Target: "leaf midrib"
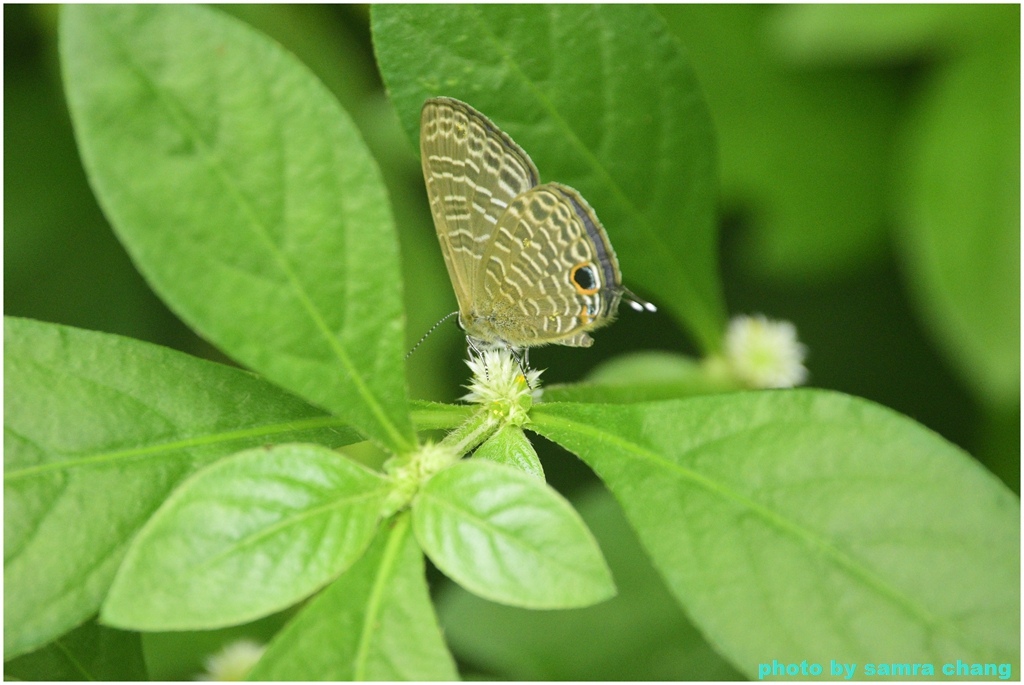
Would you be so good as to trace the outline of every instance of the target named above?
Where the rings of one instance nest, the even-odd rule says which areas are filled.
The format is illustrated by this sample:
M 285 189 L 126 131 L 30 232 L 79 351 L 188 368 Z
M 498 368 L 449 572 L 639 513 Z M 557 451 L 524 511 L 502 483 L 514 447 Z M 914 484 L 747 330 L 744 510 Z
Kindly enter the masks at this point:
M 368 678 L 368 666 L 373 638 L 381 629 L 380 620 L 388 587 L 388 582 L 396 573 L 398 561 L 402 552 L 401 547 L 405 540 L 410 524 L 410 516 L 406 511 L 395 519 L 373 582 L 367 602 L 355 655 L 353 661 L 353 680 L 361 681 Z
M 253 231 L 267 248 L 291 284 L 304 309 L 342 366 L 361 398 L 393 442 L 393 446 L 405 450 L 411 449 L 410 443 L 390 420 L 361 376 L 339 340 L 332 333 L 289 262 L 272 241 L 267 228 L 208 146 L 174 100 L 154 81 L 143 67 L 132 59 L 130 50 L 116 33 L 112 32 L 101 20 L 100 25 L 124 63 L 139 79 L 163 108 L 182 134 L 191 139 L 200 153 L 199 157 L 217 178 L 248 220 Z
M 569 565 L 565 564 L 563 560 L 546 552 L 550 547 L 546 546 L 540 547 L 531 543 L 527 539 L 511 534 L 505 529 L 497 527 L 484 518 L 469 509 L 452 502 L 442 496 L 425 491 L 418 494 L 418 499 L 430 501 L 436 508 L 453 512 L 461 519 L 475 524 L 477 528 L 486 531 L 492 539 L 502 539 L 512 543 L 512 546 L 531 553 L 535 556 L 553 563 L 568 572 L 578 577 L 587 575 Z
M 615 445 L 625 452 L 674 473 L 681 478 L 724 500 L 728 500 L 745 509 L 765 523 L 830 560 L 839 569 L 890 600 L 913 619 L 947 634 L 952 634 L 957 640 L 970 645 L 980 654 L 991 654 L 992 650 L 976 642 L 971 636 L 965 634 L 947 619 L 934 614 L 896 588 L 892 587 L 875 573 L 813 531 L 785 517 L 721 483 L 685 467 L 616 434 L 607 432 L 585 423 L 581 423 L 557 415 L 533 412 L 531 416 L 533 420 L 532 427 L 554 426 L 601 441 Z M 738 433 L 733 433 L 701 444 L 700 449 L 712 443 L 734 438 Z
M 382 500 L 387 493 L 386 487 L 371 490 L 332 499 L 322 504 L 300 510 L 233 542 L 218 554 L 207 559 L 198 566 L 196 570 L 209 568 L 247 548 L 252 548 L 292 527 L 302 525 L 306 520 L 337 513 L 346 509 L 352 509 L 363 502 L 375 499 Z
M 175 441 L 151 444 L 120 450 L 104 452 L 21 468 L 4 471 L 4 482 L 10 482 L 51 472 L 98 465 L 106 466 L 117 461 L 180 451 L 218 444 L 240 441 L 249 438 L 321 428 L 344 426 L 337 417 L 325 416 L 309 419 L 271 424 L 224 432 L 215 432 Z M 34 440 L 18 433 L 6 425 L 4 430 L 33 444 L 37 444 Z M 47 454 L 52 454 L 51 450 L 46 449 Z

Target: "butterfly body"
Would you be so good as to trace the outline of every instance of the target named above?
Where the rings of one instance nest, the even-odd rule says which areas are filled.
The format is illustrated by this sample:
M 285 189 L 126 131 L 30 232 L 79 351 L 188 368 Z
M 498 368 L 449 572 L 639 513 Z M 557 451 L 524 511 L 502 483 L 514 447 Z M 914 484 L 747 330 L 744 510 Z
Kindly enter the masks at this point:
M 473 347 L 500 346 L 523 348 L 552 344 L 587 347 L 594 342 L 588 333 L 612 322 L 624 290 L 615 253 L 591 206 L 573 188 L 555 183 L 540 184 L 538 171 L 526 153 L 506 134 L 471 106 L 451 98 L 432 98 L 425 103 L 421 117 L 421 147 L 423 170 L 438 238 L 459 305 L 459 320 Z

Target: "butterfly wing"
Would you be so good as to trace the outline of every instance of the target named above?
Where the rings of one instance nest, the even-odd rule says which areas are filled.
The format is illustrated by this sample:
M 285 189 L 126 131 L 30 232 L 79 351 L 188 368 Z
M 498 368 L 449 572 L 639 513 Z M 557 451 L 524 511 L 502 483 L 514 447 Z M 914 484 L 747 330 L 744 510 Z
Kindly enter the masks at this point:
M 500 218 L 493 238 L 482 254 L 482 268 L 475 289 L 479 294 L 476 310 L 482 328 L 491 328 L 495 337 L 515 347 L 526 347 L 551 343 L 575 346 L 588 346 L 593 343 L 587 332 L 612 321 L 622 293 L 620 272 L 617 260 L 606 233 L 589 204 L 574 189 L 555 183 L 548 183 L 526 191 L 514 200 Z
M 421 115 L 421 158 L 428 196 L 435 225 L 444 258 L 458 300 L 462 320 L 466 320 L 477 298 L 475 291 L 483 249 L 491 239 L 500 216 L 518 195 L 539 183 L 539 175 L 528 155 L 513 141 L 487 118 L 468 105 L 452 98 L 432 98 L 425 103 Z

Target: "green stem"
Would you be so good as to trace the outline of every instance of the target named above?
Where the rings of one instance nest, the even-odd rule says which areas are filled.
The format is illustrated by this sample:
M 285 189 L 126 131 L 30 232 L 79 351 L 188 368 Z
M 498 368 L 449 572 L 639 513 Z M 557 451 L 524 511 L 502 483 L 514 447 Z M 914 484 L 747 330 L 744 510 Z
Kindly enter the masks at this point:
M 487 407 L 482 407 L 474 413 L 465 421 L 445 436 L 439 445 L 451 449 L 457 460 L 482 443 L 497 431 L 501 424 L 499 415 Z

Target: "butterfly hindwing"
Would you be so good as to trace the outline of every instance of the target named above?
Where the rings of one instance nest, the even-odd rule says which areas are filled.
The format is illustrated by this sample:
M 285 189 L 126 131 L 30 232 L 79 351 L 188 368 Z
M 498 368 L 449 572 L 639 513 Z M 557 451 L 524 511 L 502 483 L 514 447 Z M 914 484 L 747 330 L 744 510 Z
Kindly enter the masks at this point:
M 477 313 L 491 322 L 502 339 L 516 347 L 552 343 L 587 347 L 591 341 L 585 333 L 611 321 L 621 293 L 621 278 L 616 257 L 605 232 L 592 209 L 573 188 L 550 182 L 531 189 L 516 198 L 500 218 L 493 239 L 484 250 L 477 285 Z

